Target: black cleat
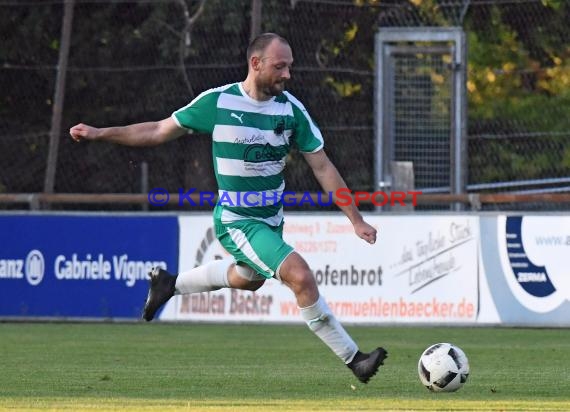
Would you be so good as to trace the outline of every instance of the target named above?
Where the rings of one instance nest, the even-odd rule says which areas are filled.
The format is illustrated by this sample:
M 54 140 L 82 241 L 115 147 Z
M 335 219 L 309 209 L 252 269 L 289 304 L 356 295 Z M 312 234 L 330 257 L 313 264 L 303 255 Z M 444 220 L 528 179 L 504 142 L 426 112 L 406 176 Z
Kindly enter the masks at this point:
M 142 318 L 150 322 L 154 317 L 156 311 L 174 295 L 175 289 L 176 277 L 161 268 L 155 267 L 149 274 L 150 279 L 149 282 L 149 292 L 144 306 Z
M 347 365 L 358 379 L 363 383 L 368 383 L 369 379 L 376 374 L 380 365 L 383 365 L 383 361 L 387 358 L 387 351 L 380 347 L 369 353 L 362 353 L 359 350 L 351 362 Z

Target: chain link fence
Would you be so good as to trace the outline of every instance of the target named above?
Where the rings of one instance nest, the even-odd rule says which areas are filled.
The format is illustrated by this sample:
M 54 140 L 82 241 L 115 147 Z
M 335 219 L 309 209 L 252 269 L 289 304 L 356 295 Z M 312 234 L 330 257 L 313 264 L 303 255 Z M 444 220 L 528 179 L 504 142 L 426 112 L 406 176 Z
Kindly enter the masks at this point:
M 143 193 L 150 188 L 160 187 L 175 193 L 180 188 L 212 191 L 216 188 L 212 166 L 210 140 L 205 135 L 193 134 L 154 148 L 130 148 L 104 143 L 75 143 L 68 137 L 67 129 L 80 121 L 100 127 L 163 119 L 206 89 L 246 78 L 245 51 L 252 32 L 252 17 L 261 17 L 261 31 L 277 31 L 291 42 L 295 59 L 293 74 L 288 89 L 305 104 L 325 135 L 325 148 L 352 190 L 374 190 L 374 34 L 384 27 L 463 27 L 468 37 L 468 192 L 516 192 L 570 191 L 570 21 L 570 1 L 560 0 L 262 0 L 261 16 L 252 16 L 252 0 L 66 0 L 74 6 L 67 67 L 61 67 L 62 27 L 66 2 L 62 0 L 0 0 L 0 193 L 44 192 L 50 140 L 53 136 L 54 103 L 58 74 L 65 70 L 64 99 L 53 183 L 55 193 Z M 299 154 L 293 151 L 286 172 L 290 191 L 316 191 L 320 188 Z M 99 209 L 103 206 L 60 205 L 53 208 Z M 129 208 L 124 205 L 104 205 L 105 210 Z M 433 170 L 444 175 L 450 173 L 433 165 Z M 18 208 L 23 206 L 1 204 L 1 208 Z M 502 204 L 504 210 L 517 206 Z M 550 207 L 544 204 L 527 207 Z

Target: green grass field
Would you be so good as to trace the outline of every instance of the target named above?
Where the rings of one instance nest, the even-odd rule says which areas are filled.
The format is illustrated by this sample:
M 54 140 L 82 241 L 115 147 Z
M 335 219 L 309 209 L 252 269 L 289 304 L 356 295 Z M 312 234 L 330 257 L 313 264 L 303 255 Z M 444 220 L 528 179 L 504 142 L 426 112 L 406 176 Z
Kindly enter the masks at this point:
M 390 356 L 380 373 L 367 385 L 360 384 L 343 364 L 305 326 L 174 324 L 92 324 L 0 323 L 0 410 L 157 410 L 239 411 L 370 410 L 570 410 L 570 329 L 556 329 L 381 327 L 347 327 L 364 351 L 381 344 L 389 350 Z M 471 375 L 466 385 L 456 393 L 440 394 L 430 393 L 421 385 L 417 376 L 417 359 L 428 345 L 440 341 L 451 341 L 463 348 L 470 360 Z

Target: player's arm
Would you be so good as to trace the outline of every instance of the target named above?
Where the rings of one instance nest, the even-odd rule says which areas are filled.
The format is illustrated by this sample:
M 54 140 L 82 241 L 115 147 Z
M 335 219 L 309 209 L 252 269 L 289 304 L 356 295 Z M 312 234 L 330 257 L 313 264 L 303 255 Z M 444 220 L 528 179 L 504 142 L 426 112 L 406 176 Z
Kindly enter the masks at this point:
M 311 168 L 316 178 L 325 192 L 332 192 L 336 200 L 337 189 L 348 188 L 345 182 L 334 165 L 330 160 L 323 149 L 313 153 L 303 153 L 304 157 Z M 338 206 L 353 224 L 356 234 L 367 242 L 372 243 L 376 242 L 376 229 L 364 221 L 363 217 L 353 202 L 347 205 L 337 204 Z
M 73 139 L 77 141 L 85 140 L 94 141 L 105 141 L 128 146 L 152 146 L 161 144 L 181 136 L 188 131 L 181 127 L 170 117 L 160 121 L 133 124 L 126 126 L 117 127 L 97 128 L 81 123 L 74 126 L 70 129 L 70 134 Z

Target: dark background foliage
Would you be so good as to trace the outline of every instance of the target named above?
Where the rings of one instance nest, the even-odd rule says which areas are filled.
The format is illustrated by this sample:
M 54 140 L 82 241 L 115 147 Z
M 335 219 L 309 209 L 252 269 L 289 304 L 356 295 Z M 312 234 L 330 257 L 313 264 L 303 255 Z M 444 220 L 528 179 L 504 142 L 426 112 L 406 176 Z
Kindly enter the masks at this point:
M 303 102 L 324 133 L 327 151 L 353 190 L 373 190 L 374 116 L 374 34 L 383 27 L 462 26 L 468 37 L 468 185 L 542 179 L 545 187 L 563 190 L 544 179 L 565 179 L 570 168 L 570 2 L 562 0 L 353 0 L 263 0 L 261 31 L 277 31 L 291 42 L 295 59 L 293 76 L 288 89 Z M 156 148 L 129 148 L 106 144 L 77 144 L 67 137 L 67 129 L 80 121 L 100 127 L 163 119 L 206 89 L 246 78 L 245 50 L 251 33 L 251 0 L 104 0 L 75 0 L 75 5 L 55 187 L 57 193 L 136 193 L 141 191 L 141 164 L 149 164 L 148 187 L 162 187 L 175 192 L 181 187 L 215 191 L 209 137 L 193 134 Z M 64 6 L 64 0 L 0 0 L 0 193 L 43 192 Z M 288 190 L 318 190 L 318 185 L 297 153 L 293 153 L 287 168 Z

